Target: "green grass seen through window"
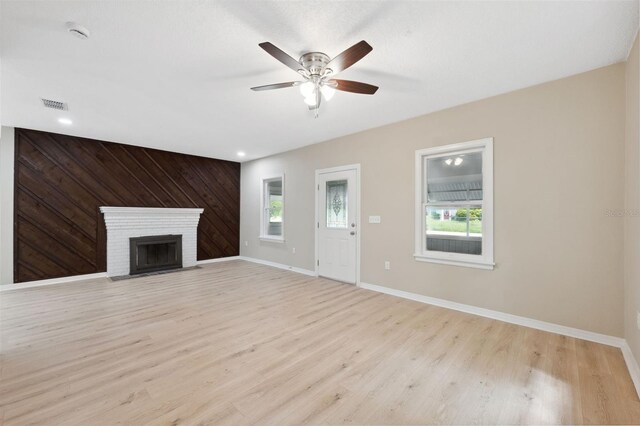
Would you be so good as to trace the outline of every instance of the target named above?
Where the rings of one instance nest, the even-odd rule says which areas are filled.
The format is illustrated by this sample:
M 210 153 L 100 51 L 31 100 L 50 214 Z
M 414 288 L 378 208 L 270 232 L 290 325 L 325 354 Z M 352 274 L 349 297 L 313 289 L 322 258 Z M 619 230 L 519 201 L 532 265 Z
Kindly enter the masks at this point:
M 466 234 L 466 221 L 446 220 L 436 220 L 431 217 L 427 217 L 427 231 L 455 232 L 460 233 Z M 469 225 L 470 225 L 469 233 L 475 233 L 482 234 L 482 224 L 480 220 L 471 220 Z

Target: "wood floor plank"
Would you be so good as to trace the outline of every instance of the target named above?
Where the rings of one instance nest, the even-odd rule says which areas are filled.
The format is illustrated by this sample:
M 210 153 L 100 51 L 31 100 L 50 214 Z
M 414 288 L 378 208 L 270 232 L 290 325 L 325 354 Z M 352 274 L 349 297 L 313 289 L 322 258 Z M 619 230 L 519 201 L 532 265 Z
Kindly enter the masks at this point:
M 118 281 L 102 279 L 4 292 L 0 295 L 1 346 L 0 361 L 0 425 L 223 424 L 597 424 L 640 424 L 640 404 L 619 349 L 574 339 L 364 290 L 348 285 L 241 261 L 230 261 L 173 273 Z

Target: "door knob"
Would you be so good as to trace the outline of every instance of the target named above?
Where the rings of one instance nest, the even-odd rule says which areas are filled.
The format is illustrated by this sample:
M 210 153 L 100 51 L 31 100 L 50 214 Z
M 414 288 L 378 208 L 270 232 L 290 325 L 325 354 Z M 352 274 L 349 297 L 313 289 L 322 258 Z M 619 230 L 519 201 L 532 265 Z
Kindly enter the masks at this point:
M 356 227 L 356 223 L 351 223 L 351 227 L 354 228 Z
M 355 235 L 355 231 L 351 231 L 350 234 L 351 235 Z

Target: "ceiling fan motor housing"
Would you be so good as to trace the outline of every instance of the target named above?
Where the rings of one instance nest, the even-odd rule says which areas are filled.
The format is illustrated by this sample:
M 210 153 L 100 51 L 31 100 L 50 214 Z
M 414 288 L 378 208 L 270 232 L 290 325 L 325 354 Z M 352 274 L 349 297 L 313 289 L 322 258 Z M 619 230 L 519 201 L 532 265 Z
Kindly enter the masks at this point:
M 323 72 L 326 66 L 330 61 L 330 57 L 324 53 L 320 52 L 310 52 L 302 55 L 299 60 L 300 64 L 312 75 L 321 75 Z

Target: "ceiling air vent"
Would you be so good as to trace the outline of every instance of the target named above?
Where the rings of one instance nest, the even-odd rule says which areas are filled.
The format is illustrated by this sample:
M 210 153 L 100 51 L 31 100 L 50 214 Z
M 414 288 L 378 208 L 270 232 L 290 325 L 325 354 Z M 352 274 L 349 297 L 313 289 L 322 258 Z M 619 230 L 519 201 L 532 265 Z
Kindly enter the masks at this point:
M 59 110 L 68 110 L 68 107 L 66 103 L 58 101 L 42 98 L 42 101 L 45 107 L 48 108 Z

